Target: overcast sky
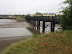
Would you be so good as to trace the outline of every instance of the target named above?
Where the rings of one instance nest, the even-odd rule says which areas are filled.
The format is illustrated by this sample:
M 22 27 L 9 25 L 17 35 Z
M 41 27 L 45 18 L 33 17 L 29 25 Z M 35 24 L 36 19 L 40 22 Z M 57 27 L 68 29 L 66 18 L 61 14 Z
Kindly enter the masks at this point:
M 34 14 L 35 12 L 48 13 L 56 13 L 60 10 L 57 10 L 61 8 L 60 2 L 61 3 L 65 0 L 0 0 L 0 14 Z

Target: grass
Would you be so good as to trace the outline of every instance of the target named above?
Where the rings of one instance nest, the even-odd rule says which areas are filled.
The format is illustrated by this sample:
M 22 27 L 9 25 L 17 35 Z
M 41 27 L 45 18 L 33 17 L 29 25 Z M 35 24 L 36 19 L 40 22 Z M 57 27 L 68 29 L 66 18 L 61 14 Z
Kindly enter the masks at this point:
M 72 54 L 72 30 L 65 30 L 67 31 L 58 32 L 41 35 L 37 35 L 36 37 L 36 35 L 32 37 L 27 39 L 28 40 L 23 40 L 19 42 L 15 43 L 12 43 L 12 45 L 5 49 L 1 54 Z
M 18 22 L 23 21 L 25 20 L 25 16 L 16 16 L 12 17 L 0 17 L 1 18 L 16 18 Z

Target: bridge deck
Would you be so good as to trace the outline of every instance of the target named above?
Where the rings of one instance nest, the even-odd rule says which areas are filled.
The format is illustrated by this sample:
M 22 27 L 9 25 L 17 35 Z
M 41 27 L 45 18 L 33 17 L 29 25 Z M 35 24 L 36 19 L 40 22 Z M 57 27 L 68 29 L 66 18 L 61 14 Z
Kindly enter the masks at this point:
M 50 16 L 52 17 L 46 16 L 36 16 L 30 17 L 32 16 L 26 16 L 25 20 L 26 19 L 28 21 L 43 21 L 48 22 L 52 22 L 56 24 L 60 23 L 59 22 L 59 19 L 56 17 Z

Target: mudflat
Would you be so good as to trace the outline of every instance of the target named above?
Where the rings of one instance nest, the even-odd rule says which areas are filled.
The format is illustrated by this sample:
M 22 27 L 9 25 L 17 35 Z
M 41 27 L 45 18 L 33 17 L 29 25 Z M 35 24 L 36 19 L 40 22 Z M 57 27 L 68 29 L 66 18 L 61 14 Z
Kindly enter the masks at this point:
M 23 40 L 24 40 L 28 37 L 31 37 L 29 36 L 17 36 L 15 37 L 8 37 L 0 38 L 0 52 L 9 46 L 13 43 Z M 21 22 L 5 22 L 4 24 L 0 24 L 0 29 L 7 28 L 19 28 L 23 27 L 27 28 L 32 27 L 32 25 L 25 21 Z M 1 36 L 1 35 L 0 34 L 0 36 Z
M 0 28 L 14 28 L 25 27 L 32 27 L 32 25 L 25 21 L 21 22 L 7 22 L 3 24 L 0 24 Z
M 9 38 L 6 38 L 0 39 L 0 52 L 9 46 L 13 43 L 23 40 L 27 39 L 25 38 L 27 37 L 13 37 Z

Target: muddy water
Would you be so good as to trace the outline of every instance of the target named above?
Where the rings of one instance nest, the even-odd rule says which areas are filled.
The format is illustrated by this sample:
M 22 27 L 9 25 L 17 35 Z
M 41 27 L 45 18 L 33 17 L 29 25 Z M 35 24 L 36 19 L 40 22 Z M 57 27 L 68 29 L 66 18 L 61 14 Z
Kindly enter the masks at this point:
M 0 38 L 11 37 L 24 36 L 28 36 L 33 34 L 27 29 L 26 30 L 26 26 L 29 26 L 24 24 L 28 24 L 25 22 L 17 22 L 17 20 L 5 19 L 0 19 Z
M 0 38 L 6 37 L 10 37 L 23 36 L 27 36 L 32 35 L 30 31 L 29 31 L 24 27 L 20 28 L 0 28 Z
M 37 27 L 36 27 L 35 31 L 33 27 L 32 29 L 32 26 L 26 22 L 17 22 L 17 20 L 5 19 L 0 19 L 0 38 L 11 37 L 25 36 L 28 36 L 33 34 L 31 33 L 36 34 L 40 34 L 38 33 L 42 34 L 43 32 L 42 33 L 43 25 L 42 20 L 40 23 L 40 29 L 41 30 L 37 31 Z M 51 32 L 50 28 L 51 24 L 50 22 L 45 22 L 45 34 L 50 33 Z M 60 31 L 60 28 L 59 30 L 60 26 L 59 25 L 55 25 L 55 31 Z
M 0 25 L 7 24 L 13 23 L 17 22 L 17 20 L 7 19 L 0 19 Z
M 23 22 L 17 22 L 17 20 L 5 19 L 0 19 L 0 53 L 2 51 L 13 43 L 23 40 L 25 40 L 27 38 L 32 36 L 32 33 L 26 28 L 30 27 L 29 28 L 33 26 L 31 25 L 25 21 Z

